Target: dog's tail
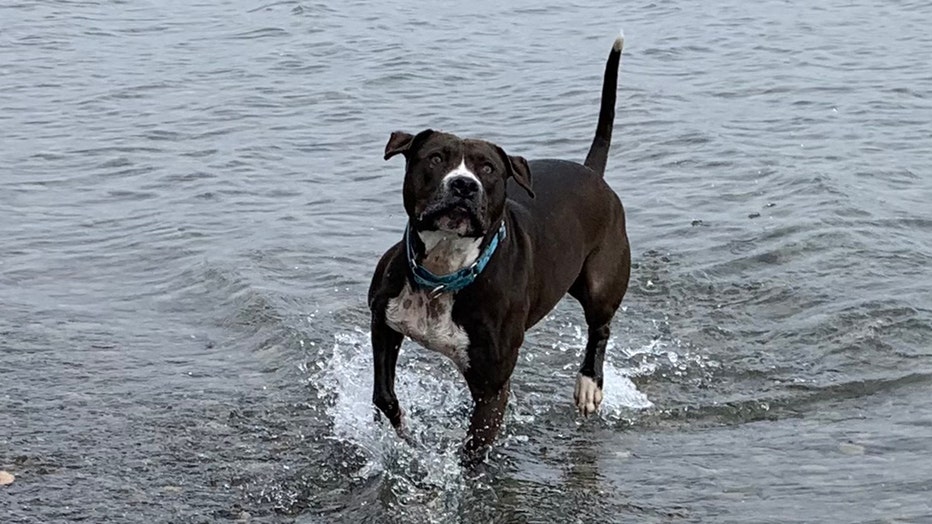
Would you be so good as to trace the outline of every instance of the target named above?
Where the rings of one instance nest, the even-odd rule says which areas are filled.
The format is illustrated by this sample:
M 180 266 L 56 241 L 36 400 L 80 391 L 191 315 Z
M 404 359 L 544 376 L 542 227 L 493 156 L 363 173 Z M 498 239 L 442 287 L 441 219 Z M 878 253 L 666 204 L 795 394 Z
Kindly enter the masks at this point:
M 594 139 L 583 165 L 603 176 L 607 161 L 611 140 L 615 111 L 618 72 L 624 41 L 623 31 L 615 40 L 606 64 L 603 83 L 600 112 Z

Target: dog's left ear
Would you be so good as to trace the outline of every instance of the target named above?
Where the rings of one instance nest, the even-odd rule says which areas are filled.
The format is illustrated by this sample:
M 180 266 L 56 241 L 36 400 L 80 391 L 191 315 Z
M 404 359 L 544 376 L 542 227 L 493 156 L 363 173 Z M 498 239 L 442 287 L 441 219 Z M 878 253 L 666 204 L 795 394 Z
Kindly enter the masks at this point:
M 406 155 L 410 152 L 415 141 L 421 141 L 434 132 L 430 129 L 426 129 L 415 135 L 401 131 L 392 132 L 388 141 L 385 147 L 384 160 L 387 160 L 398 154 L 402 153 Z
M 531 187 L 531 173 L 526 159 L 520 156 L 512 156 L 508 155 L 498 146 L 498 151 L 506 163 L 506 167 L 509 176 L 513 177 L 518 184 L 526 191 L 531 198 L 536 197 Z

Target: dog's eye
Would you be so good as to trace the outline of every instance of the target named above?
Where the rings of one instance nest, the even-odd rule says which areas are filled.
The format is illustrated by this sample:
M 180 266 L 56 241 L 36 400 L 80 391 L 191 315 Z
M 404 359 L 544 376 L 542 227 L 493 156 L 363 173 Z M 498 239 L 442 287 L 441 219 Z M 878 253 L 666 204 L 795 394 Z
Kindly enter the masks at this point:
M 480 170 L 482 174 L 486 174 L 486 175 L 490 174 L 494 171 L 494 167 L 490 164 L 486 163 L 481 166 Z
M 434 153 L 435 154 L 431 154 L 428 158 L 428 161 L 431 166 L 437 166 L 441 164 L 443 159 L 442 158 L 440 154 Z

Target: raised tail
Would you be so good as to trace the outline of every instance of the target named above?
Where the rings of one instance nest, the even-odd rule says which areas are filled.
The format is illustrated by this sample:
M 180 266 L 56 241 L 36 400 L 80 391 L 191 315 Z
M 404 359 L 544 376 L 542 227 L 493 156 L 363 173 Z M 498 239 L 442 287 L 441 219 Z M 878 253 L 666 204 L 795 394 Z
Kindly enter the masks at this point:
M 622 32 L 616 39 L 614 43 L 606 64 L 603 83 L 600 112 L 594 139 L 583 165 L 603 176 L 607 162 L 611 139 L 614 120 L 618 73 L 624 41 L 624 36 Z

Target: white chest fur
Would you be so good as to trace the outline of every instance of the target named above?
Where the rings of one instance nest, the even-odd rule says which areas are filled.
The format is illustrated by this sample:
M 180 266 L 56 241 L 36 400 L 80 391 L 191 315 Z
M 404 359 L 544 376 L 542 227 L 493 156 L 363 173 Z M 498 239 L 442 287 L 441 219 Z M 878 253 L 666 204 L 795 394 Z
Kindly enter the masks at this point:
M 435 231 L 426 231 L 418 233 L 425 246 L 426 253 L 421 263 L 428 270 L 436 274 L 445 274 L 454 272 L 474 262 L 479 256 L 479 248 L 482 238 L 464 238 L 450 233 Z
M 464 329 L 453 321 L 452 314 L 454 299 L 452 294 L 446 293 L 432 299 L 424 290 L 412 290 L 407 282 L 399 296 L 389 300 L 386 310 L 386 322 L 393 329 L 409 337 L 428 349 L 445 355 L 453 361 L 461 371 L 465 371 L 469 366 L 468 348 L 470 339 Z

